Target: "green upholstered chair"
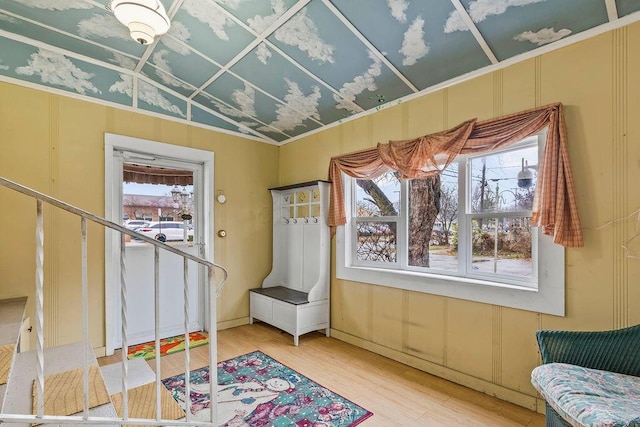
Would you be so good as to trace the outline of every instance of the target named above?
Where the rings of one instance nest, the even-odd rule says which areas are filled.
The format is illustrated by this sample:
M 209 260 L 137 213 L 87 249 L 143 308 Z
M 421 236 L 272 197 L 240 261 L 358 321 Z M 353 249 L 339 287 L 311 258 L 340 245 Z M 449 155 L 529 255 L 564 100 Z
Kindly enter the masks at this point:
M 584 367 L 640 377 L 640 325 L 616 330 L 591 332 L 540 330 L 536 334 L 543 364 L 554 363 L 564 363 Z M 571 426 L 546 402 L 546 426 Z

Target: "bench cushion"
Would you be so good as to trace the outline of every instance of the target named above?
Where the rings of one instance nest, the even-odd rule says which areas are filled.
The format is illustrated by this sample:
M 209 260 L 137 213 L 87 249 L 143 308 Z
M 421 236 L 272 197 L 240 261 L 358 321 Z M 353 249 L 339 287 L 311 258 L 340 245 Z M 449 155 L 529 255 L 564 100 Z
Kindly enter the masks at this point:
M 291 304 L 298 305 L 309 304 L 308 293 L 303 292 L 282 286 L 273 286 L 275 287 L 258 288 L 250 289 L 250 292 L 256 293 Z
M 532 383 L 550 406 L 568 422 L 575 427 L 583 426 L 604 427 L 640 427 L 640 377 L 633 376 L 586 368 L 568 364 L 558 363 L 550 363 L 535 368 L 532 373 Z

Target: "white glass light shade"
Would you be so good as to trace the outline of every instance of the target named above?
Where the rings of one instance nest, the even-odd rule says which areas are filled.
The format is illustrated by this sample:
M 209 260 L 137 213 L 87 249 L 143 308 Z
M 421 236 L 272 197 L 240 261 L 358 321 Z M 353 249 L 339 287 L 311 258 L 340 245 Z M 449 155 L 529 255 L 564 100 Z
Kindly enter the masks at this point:
M 166 33 L 170 27 L 170 22 L 163 5 L 159 0 L 113 0 L 110 7 L 118 21 L 129 28 L 131 37 L 136 41 L 142 44 L 148 44 L 153 42 L 155 37 Z

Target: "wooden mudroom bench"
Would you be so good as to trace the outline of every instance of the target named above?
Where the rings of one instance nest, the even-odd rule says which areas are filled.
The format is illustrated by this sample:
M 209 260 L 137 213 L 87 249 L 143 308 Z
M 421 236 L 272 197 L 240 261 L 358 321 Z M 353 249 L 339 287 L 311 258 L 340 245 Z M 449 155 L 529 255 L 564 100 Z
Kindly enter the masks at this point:
M 261 288 L 250 289 L 250 323 L 257 319 L 277 327 L 294 336 L 294 345 L 298 345 L 298 337 L 305 333 L 324 329 L 328 337 L 330 332 L 329 317 L 329 252 L 330 238 L 327 220 L 329 184 L 323 181 L 314 181 L 270 189 L 273 200 L 273 254 L 272 271 L 264 280 Z
M 294 346 L 298 345 L 300 335 L 317 330 L 326 329 L 326 335 L 329 337 L 328 314 L 326 301 L 309 302 L 307 293 L 281 286 L 276 287 L 251 289 L 250 294 L 251 307 L 250 324 L 256 319 L 266 322 L 293 335 L 294 339 Z

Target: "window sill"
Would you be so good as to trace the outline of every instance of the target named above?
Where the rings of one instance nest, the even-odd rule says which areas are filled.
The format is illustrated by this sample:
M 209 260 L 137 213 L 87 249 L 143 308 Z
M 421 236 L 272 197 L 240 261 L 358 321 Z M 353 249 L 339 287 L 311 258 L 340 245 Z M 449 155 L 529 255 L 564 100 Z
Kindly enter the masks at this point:
M 345 253 L 345 247 L 351 247 L 345 240 L 345 227 L 338 227 L 336 238 L 336 278 L 354 281 L 467 300 L 554 315 L 565 316 L 564 293 L 564 248 L 551 242 L 551 237 L 540 235 L 539 240 L 545 247 L 545 256 L 540 258 L 538 275 L 539 281 L 537 289 L 526 286 L 506 284 L 483 280 L 418 272 L 405 270 L 385 269 L 357 266 L 351 266 L 350 260 Z

